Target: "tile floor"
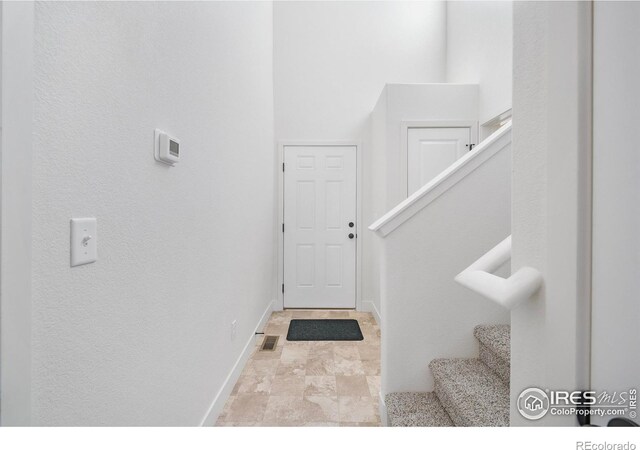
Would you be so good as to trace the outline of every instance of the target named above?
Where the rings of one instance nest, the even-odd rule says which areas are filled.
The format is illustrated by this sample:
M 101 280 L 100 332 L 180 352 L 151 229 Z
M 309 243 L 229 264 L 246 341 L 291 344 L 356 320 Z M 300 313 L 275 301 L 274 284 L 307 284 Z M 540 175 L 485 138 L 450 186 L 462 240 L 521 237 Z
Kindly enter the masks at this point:
M 262 339 L 242 372 L 217 422 L 216 426 L 380 426 L 378 402 L 380 385 L 380 330 L 371 314 L 353 311 L 301 310 L 287 310 L 273 313 L 265 329 L 265 334 L 280 336 L 276 351 L 257 351 Z M 285 339 L 291 318 L 357 318 L 364 336 L 364 341 L 290 342 Z

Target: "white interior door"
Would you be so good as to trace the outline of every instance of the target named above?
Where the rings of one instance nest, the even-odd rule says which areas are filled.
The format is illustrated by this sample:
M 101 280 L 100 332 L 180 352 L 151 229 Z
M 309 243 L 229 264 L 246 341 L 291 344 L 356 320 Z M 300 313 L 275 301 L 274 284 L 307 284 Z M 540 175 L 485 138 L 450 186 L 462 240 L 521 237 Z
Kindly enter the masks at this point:
M 471 139 L 471 128 L 463 127 L 457 128 L 409 128 L 407 139 L 407 165 L 408 196 L 410 195 L 430 181 L 448 167 L 470 149 Z
M 355 308 L 356 288 L 356 146 L 284 146 L 285 171 L 284 176 L 284 308 Z

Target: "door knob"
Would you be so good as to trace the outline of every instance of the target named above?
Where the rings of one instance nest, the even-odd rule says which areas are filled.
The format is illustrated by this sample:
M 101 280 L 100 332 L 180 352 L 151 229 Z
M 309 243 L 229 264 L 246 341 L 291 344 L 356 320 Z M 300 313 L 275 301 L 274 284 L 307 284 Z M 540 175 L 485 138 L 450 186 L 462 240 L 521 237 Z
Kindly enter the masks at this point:
M 354 238 L 354 234 L 352 233 L 351 233 L 348 235 L 349 239 L 353 239 Z
M 349 222 L 348 226 L 351 228 L 354 227 L 354 223 L 353 222 Z

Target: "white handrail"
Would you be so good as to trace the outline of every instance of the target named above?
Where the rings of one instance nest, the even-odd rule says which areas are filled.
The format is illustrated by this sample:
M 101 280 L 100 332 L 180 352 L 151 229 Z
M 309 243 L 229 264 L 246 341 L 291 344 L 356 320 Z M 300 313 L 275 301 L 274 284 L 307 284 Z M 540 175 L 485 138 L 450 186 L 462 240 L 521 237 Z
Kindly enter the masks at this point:
M 511 120 L 510 120 L 475 147 L 430 181 L 369 226 L 369 230 L 377 233 L 382 237 L 386 236 L 419 211 L 428 205 L 441 195 L 502 150 L 510 146 L 511 142 Z
M 513 309 L 529 298 L 537 291 L 542 282 L 542 274 L 537 270 L 530 267 L 523 267 L 506 279 L 495 275 L 492 273 L 511 259 L 511 236 L 509 236 L 455 277 L 455 281 L 508 309 Z

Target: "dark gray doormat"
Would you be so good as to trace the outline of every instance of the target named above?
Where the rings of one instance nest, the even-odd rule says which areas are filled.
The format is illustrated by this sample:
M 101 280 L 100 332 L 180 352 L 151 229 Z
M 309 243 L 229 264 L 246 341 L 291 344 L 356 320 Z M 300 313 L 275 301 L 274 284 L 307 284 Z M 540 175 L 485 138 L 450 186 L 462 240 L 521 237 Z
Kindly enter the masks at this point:
M 353 319 L 292 319 L 290 323 L 287 336 L 287 341 L 360 341 L 364 339 L 357 320 Z

